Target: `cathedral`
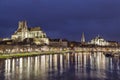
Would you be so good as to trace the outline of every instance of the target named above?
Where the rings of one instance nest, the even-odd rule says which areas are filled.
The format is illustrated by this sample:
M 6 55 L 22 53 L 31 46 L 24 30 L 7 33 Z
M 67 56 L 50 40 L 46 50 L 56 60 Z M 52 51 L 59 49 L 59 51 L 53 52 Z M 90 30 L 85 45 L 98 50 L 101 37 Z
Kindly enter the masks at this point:
M 18 28 L 11 37 L 12 40 L 19 42 L 21 42 L 26 39 L 33 39 L 34 43 L 39 45 L 40 44 L 49 44 L 49 39 L 47 37 L 46 33 L 42 31 L 40 27 L 38 27 L 28 28 L 27 23 L 26 21 L 19 21 L 18 26 Z

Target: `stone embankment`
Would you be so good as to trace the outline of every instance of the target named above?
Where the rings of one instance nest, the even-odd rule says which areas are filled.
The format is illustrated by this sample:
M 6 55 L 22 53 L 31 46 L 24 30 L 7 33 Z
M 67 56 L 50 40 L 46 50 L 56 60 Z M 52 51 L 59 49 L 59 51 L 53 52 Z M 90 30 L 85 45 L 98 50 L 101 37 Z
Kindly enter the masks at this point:
M 24 45 L 18 46 L 20 45 L 13 45 L 15 46 L 11 45 L 0 45 L 0 58 L 10 58 L 19 57 L 34 56 L 38 55 L 53 54 L 61 53 L 72 52 L 107 52 L 112 53 L 113 56 L 113 53 L 119 53 L 120 51 L 120 47 L 78 47 L 70 48 L 56 47 L 43 46 L 39 46 L 33 45 L 32 46 L 28 45 Z

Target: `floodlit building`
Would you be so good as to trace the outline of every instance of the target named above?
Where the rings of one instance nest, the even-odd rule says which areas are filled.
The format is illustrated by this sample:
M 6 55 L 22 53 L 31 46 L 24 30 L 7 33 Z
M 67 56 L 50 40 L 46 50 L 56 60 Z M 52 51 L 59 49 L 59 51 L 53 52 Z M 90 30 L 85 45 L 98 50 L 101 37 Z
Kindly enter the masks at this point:
M 8 38 L 3 38 L 2 41 L 3 41 L 12 40 Z
M 98 35 L 98 36 L 91 40 L 88 44 L 90 44 L 102 46 L 108 46 L 109 44 L 109 42 L 104 39 Z
M 26 21 L 20 21 L 18 25 L 18 28 L 11 37 L 12 40 L 19 42 L 23 41 L 25 39 L 29 39 L 29 38 L 34 40 L 32 41 L 36 44 L 49 44 L 49 39 L 47 37 L 46 33 L 42 31 L 43 30 L 39 27 L 28 28 L 27 23 Z
M 116 41 L 108 41 L 110 46 L 120 46 L 120 44 Z
M 57 47 L 68 47 L 68 41 L 65 39 L 50 39 L 49 42 L 50 40 L 49 44 L 50 46 Z

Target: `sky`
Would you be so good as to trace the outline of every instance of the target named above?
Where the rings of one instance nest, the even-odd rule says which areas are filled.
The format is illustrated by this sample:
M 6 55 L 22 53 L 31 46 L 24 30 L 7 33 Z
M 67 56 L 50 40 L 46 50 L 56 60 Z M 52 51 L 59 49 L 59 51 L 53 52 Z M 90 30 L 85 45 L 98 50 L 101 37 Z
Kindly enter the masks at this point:
M 18 27 L 18 21 L 21 21 L 25 20 L 28 22 L 28 26 L 30 27 L 39 26 L 43 29 L 43 31 L 47 33 L 47 37 L 48 36 L 51 38 L 65 38 L 69 40 L 71 40 L 80 41 L 82 33 L 84 32 L 86 40 L 89 41 L 93 38 L 99 35 L 105 39 L 108 40 L 116 41 L 120 41 L 120 0 L 0 0 L 0 37 L 10 37 Z

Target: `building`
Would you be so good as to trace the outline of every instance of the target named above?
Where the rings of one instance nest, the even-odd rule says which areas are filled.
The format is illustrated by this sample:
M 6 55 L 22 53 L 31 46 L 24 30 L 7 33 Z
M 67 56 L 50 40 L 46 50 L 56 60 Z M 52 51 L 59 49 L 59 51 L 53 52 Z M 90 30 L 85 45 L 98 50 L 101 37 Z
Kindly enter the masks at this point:
M 108 46 L 109 44 L 109 42 L 104 39 L 98 35 L 98 36 L 93 39 L 89 42 L 87 43 L 89 44 L 102 46 Z
M 39 27 L 36 27 L 28 28 L 27 23 L 26 21 L 20 21 L 18 25 L 18 28 L 11 37 L 11 39 L 18 42 L 22 42 L 23 40 L 27 38 L 27 39 L 31 38 L 30 39 L 32 38 L 34 43 L 38 45 L 39 44 L 49 44 L 49 39 L 47 37 L 46 33 L 42 31 L 43 30 Z
M 7 38 L 3 38 L 2 41 L 7 41 L 12 39 Z
M 68 43 L 68 47 L 72 47 L 70 48 L 76 47 L 80 47 L 81 46 L 81 42 L 73 41 L 69 41 Z
M 49 39 L 50 42 L 49 43 L 50 46 L 55 47 L 68 47 L 68 41 L 65 39 Z
M 117 46 L 120 46 L 120 44 L 118 42 L 114 41 L 107 41 L 109 42 L 109 46 L 115 46 L 113 47 Z

